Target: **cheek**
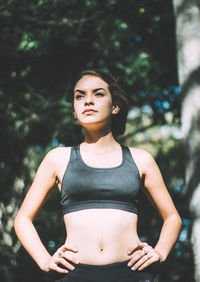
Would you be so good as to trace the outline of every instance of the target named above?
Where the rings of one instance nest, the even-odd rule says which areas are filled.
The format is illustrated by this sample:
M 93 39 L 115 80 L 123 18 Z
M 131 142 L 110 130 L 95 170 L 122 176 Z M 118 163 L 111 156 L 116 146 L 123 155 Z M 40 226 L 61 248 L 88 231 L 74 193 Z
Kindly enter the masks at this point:
M 113 109 L 112 101 L 109 101 L 105 106 L 104 104 L 104 110 L 105 108 L 108 112 L 112 113 L 112 107 Z
M 80 105 L 76 102 L 74 102 L 73 109 L 76 114 L 79 112 L 80 112 Z
M 102 107 L 106 108 L 107 109 L 111 109 L 113 105 L 112 104 L 112 99 L 111 101 L 110 97 L 106 97 L 108 98 L 103 101 L 101 101 L 102 103 Z

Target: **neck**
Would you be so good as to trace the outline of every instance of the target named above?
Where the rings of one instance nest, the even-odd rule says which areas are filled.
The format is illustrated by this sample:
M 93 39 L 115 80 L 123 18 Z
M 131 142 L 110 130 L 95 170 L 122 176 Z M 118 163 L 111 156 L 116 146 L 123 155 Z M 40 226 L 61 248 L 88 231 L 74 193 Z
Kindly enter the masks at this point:
M 85 136 L 84 141 L 82 144 L 85 148 L 88 146 L 90 146 L 90 150 L 93 149 L 97 151 L 104 151 L 109 150 L 114 147 L 118 146 L 118 142 L 115 140 L 111 131 L 105 132 L 96 131 L 98 132 L 91 131 L 93 132 L 85 130 Z

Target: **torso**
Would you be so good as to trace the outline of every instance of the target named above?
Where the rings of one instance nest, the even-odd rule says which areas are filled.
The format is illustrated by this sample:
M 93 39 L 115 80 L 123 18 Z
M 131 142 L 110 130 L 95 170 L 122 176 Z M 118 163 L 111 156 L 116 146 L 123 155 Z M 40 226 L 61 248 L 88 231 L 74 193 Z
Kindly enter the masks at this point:
M 130 257 L 127 253 L 129 248 L 139 242 L 139 238 L 137 232 L 137 215 L 134 213 L 122 210 L 108 208 L 104 209 L 90 209 L 86 209 L 68 213 L 64 215 L 64 220 L 67 234 L 66 243 L 78 249 L 78 253 L 72 255 L 77 257 L 81 263 L 100 265 L 124 261 L 130 259 Z M 122 161 L 122 155 L 117 151 L 112 153 L 112 157 L 110 158 L 103 156 L 98 156 L 98 161 L 91 152 L 89 153 L 85 152 L 81 153 L 83 159 L 88 166 L 94 167 L 105 168 L 114 167 L 120 165 Z M 65 170 L 69 161 L 71 148 L 59 148 L 57 155 L 58 155 L 57 162 L 57 168 L 58 187 L 61 191 L 61 184 Z M 135 159 L 137 161 L 137 155 Z
M 64 217 L 67 233 L 66 243 L 76 247 L 79 251 L 76 255 L 80 262 L 88 264 L 103 265 L 127 260 L 131 257 L 127 253 L 129 248 L 135 245 L 139 240 L 137 233 L 137 216 L 136 214 L 120 210 L 112 209 L 89 209 L 66 214 Z

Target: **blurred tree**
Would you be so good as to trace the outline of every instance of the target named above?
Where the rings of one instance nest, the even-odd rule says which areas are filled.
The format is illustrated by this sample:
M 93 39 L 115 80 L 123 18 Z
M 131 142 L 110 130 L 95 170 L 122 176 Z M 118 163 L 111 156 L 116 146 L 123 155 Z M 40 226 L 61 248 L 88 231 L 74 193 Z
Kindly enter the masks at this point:
M 0 9 L 0 66 L 0 119 L 1 123 L 0 132 L 1 137 L 0 146 L 1 197 L 0 206 L 0 243 L 1 253 L 0 270 L 4 281 L 53 281 L 37 269 L 33 269 L 33 262 L 26 259 L 13 230 L 13 219 L 24 196 L 34 176 L 36 168 L 47 151 L 56 146 L 64 144 L 69 145 L 80 142 L 82 135 L 80 127 L 73 122 L 71 118 L 72 107 L 70 101 L 75 74 L 81 69 L 93 67 L 112 72 L 120 80 L 120 84 L 126 89 L 133 106 L 130 115 L 125 136 L 120 140 L 127 145 L 139 145 L 151 151 L 158 158 L 171 192 L 175 195 L 180 209 L 186 214 L 186 209 L 182 202 L 182 196 L 174 191 L 184 185 L 181 183 L 183 167 L 181 139 L 173 137 L 178 133 L 179 121 L 179 89 L 177 85 L 174 22 L 172 1 L 144 0 L 67 0 L 31 0 L 27 1 L 7 0 L 1 0 Z M 58 193 L 54 193 L 36 220 L 35 224 L 44 243 L 52 253 L 64 239 L 64 230 L 62 224 L 62 217 L 59 213 L 57 204 L 59 197 Z M 159 277 L 163 282 L 180 280 L 187 277 L 186 271 L 181 264 L 176 263 L 174 270 L 162 272 Z M 150 223 L 153 230 L 159 230 L 159 221 L 152 216 L 151 220 L 143 221 Z M 149 233 L 149 224 L 142 224 L 142 237 Z M 148 236 L 150 241 L 155 241 L 157 232 Z M 174 253 L 174 256 L 180 256 L 180 246 Z M 170 157 L 178 153 L 177 162 Z M 175 129 L 166 134 L 167 126 Z M 188 262 L 188 256 L 182 259 Z M 181 251 L 181 256 L 185 253 L 190 253 Z
M 185 141 L 186 171 L 185 175 L 190 209 L 193 218 L 191 239 L 193 246 L 195 269 L 195 278 L 197 282 L 200 282 L 200 200 L 200 175 L 199 171 L 200 165 L 200 4 L 198 0 L 174 0 L 174 5 L 176 16 L 177 45 L 178 59 L 179 82 L 182 89 L 182 125 Z

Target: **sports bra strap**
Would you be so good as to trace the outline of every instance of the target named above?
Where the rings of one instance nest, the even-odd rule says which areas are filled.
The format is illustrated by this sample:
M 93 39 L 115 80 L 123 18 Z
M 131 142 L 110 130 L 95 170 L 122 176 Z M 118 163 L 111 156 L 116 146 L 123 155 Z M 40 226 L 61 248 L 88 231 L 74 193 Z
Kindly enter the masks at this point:
M 124 158 L 135 165 L 138 171 L 139 172 L 138 168 L 132 155 L 129 148 L 125 146 L 122 145 L 123 155 L 124 153 Z
M 69 162 L 72 162 L 78 158 L 78 146 L 72 146 L 71 149 L 70 155 Z

